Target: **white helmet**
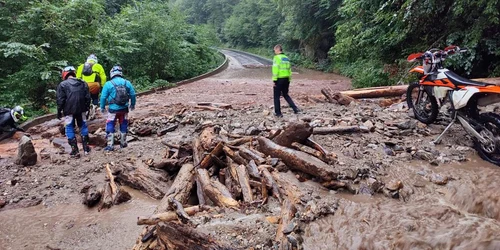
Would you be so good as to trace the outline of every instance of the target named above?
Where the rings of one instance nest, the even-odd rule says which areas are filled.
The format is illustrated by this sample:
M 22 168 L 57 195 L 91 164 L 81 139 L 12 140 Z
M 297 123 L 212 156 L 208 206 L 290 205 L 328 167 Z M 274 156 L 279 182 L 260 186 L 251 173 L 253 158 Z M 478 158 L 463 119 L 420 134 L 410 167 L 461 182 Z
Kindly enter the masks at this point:
M 87 62 L 92 63 L 98 63 L 98 59 L 96 55 L 94 54 L 90 54 L 87 59 Z
M 27 118 L 24 115 L 24 109 L 20 106 L 16 106 L 15 108 L 10 111 L 11 115 L 11 116 L 15 122 L 17 122 L 25 120 Z
M 123 71 L 121 66 L 117 65 L 115 65 L 110 71 L 110 77 L 111 79 L 116 76 L 120 76 L 123 77 Z

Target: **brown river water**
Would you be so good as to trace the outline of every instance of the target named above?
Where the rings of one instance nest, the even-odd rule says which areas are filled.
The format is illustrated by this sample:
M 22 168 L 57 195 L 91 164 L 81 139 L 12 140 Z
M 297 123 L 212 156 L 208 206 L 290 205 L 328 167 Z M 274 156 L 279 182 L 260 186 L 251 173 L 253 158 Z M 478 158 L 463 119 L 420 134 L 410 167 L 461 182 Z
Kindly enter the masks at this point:
M 305 231 L 304 249 L 464 249 L 500 249 L 500 208 L 499 191 L 500 185 L 498 167 L 484 162 L 475 155 L 469 162 L 444 165 L 439 167 L 441 173 L 447 173 L 460 178 L 438 188 L 433 184 L 425 184 L 418 175 L 403 180 L 404 183 L 414 183 L 410 190 L 411 196 L 407 202 L 377 197 L 341 195 L 339 210 L 334 215 L 323 218 L 308 225 Z M 394 171 L 400 176 L 412 176 L 404 173 L 421 167 L 415 164 L 410 164 Z
M 80 204 L 72 204 L 58 205 L 51 207 L 38 206 L 4 211 L 0 213 L 0 249 L 76 249 L 130 249 L 134 244 L 137 237 L 143 228 L 136 225 L 137 217 L 151 215 L 159 202 L 152 199 L 135 190 L 126 188 L 133 198 L 129 202 L 115 206 L 111 209 L 98 212 L 97 208 L 89 209 L 85 206 Z

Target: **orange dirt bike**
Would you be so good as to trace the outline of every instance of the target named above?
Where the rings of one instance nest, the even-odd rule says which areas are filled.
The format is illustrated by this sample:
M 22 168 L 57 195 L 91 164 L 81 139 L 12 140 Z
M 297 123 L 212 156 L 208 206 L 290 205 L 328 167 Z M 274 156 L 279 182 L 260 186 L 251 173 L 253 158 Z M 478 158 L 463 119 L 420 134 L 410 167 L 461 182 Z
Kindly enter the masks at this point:
M 500 86 L 482 82 L 474 81 L 464 78 L 449 70 L 443 67 L 442 62 L 450 55 L 467 51 L 456 46 L 450 46 L 442 50 L 434 49 L 421 53 L 414 53 L 407 57 L 408 62 L 421 61 L 422 65 L 411 69 L 410 72 L 414 72 L 419 74 L 420 78 L 419 82 L 411 83 L 407 90 L 407 100 L 409 108 L 412 108 L 416 119 L 424 123 L 429 124 L 435 122 L 441 108 L 447 101 L 449 105 L 448 111 L 452 121 L 436 139 L 433 143 L 439 143 L 442 137 L 457 120 L 465 130 L 473 139 L 475 149 L 483 159 L 500 166 L 500 115 L 492 112 L 482 112 L 479 108 L 500 102 Z

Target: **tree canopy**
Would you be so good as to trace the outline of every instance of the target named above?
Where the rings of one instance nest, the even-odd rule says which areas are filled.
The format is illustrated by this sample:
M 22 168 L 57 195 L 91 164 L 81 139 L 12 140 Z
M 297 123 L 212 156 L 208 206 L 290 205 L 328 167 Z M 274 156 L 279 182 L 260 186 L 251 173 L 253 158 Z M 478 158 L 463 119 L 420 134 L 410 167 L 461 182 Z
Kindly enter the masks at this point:
M 453 44 L 468 48 L 469 52 L 448 58 L 446 66 L 467 77 L 488 77 L 500 75 L 500 0 L 467 1 L 463 0 L 391 0 L 387 1 L 331 0 L 204 0 L 38 0 L 2 0 L 0 7 L 0 105 L 31 104 L 36 109 L 52 107 L 54 95 L 53 90 L 60 80 L 60 69 L 66 65 L 79 66 L 90 53 L 95 53 L 107 71 L 115 64 L 122 64 L 127 76 L 142 90 L 201 74 L 218 65 L 221 59 L 210 46 L 223 46 L 261 52 L 265 56 L 272 56 L 272 46 L 278 43 L 282 44 L 293 63 L 321 70 L 340 73 L 352 78 L 355 87 L 385 85 L 408 80 L 406 73 L 410 66 L 404 59 L 410 54 Z
M 54 104 L 54 90 L 60 81 L 60 70 L 67 65 L 77 66 L 85 61 L 89 54 L 95 53 L 107 72 L 115 64 L 120 64 L 124 69 L 125 76 L 131 80 L 139 90 L 163 85 L 204 73 L 220 64 L 222 57 L 209 47 L 214 39 L 203 27 L 189 24 L 184 15 L 165 1 L 153 0 L 136 1 L 118 0 L 77 0 L 67 1 L 45 0 L 38 1 L 18 0 L 6 0 L 0 4 L 0 23 L 2 27 L 0 34 L 0 105 L 11 106 L 22 104 L 37 110 L 44 109 L 46 113 Z

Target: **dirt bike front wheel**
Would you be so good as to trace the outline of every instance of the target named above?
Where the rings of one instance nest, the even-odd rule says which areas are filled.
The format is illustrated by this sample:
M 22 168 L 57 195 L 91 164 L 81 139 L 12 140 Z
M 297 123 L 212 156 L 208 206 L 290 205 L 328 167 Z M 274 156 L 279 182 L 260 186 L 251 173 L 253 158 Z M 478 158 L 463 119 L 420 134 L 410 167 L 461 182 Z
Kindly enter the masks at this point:
M 413 110 L 416 119 L 423 123 L 428 124 L 433 123 L 436 119 L 439 113 L 439 109 L 436 98 L 432 94 L 431 88 L 425 88 L 421 85 L 417 83 L 410 83 L 407 89 L 407 93 L 406 93 L 408 108 Z
M 482 159 L 492 163 L 500 167 L 500 115 L 493 113 L 484 113 L 479 115 L 479 121 L 483 127 L 479 132 L 480 134 L 485 140 L 482 142 L 477 139 L 474 139 L 474 145 L 479 155 Z

